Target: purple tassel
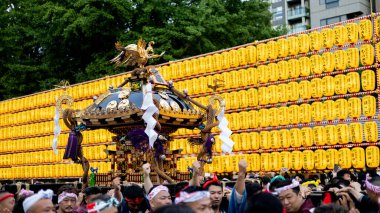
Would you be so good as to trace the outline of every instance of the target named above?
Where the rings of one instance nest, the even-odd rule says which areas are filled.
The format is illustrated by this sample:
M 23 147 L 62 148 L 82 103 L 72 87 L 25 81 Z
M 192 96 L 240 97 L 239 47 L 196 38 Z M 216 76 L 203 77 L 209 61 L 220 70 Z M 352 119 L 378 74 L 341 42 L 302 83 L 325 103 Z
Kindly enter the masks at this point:
M 205 142 L 204 146 L 210 158 L 212 158 L 212 146 L 215 140 L 214 136 L 211 133 L 210 135 L 207 139 L 206 144 Z
M 135 149 L 145 152 L 149 149 L 149 139 L 143 129 L 134 129 L 129 132 L 128 133 L 127 137 L 132 143 Z
M 161 155 L 164 155 L 165 153 L 164 151 L 164 147 L 161 141 L 157 140 L 154 145 L 155 151 L 155 157 L 157 160 L 160 159 Z
M 77 147 L 78 143 L 78 139 L 75 131 L 71 131 L 69 135 L 68 143 L 67 144 L 63 158 L 64 159 L 70 159 L 70 158 L 74 161 L 76 161 L 78 158 Z

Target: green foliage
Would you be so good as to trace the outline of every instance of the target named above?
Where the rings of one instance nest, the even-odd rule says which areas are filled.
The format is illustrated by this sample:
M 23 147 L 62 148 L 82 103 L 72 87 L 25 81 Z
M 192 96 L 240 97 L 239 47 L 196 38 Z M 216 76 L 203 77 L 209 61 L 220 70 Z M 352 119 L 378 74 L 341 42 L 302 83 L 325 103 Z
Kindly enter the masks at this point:
M 282 34 L 282 30 L 273 30 L 270 25 L 271 15 L 266 2 L 262 0 L 241 1 L 237 0 L 194 0 L 186 1 L 152 0 L 148 1 L 142 0 L 49 0 L 30 0 L 26 1 L 16 0 L 8 0 L 0 2 L 0 78 L 0 100 L 53 88 L 55 84 L 62 80 L 67 80 L 72 84 L 121 72 L 124 69 L 115 69 L 108 61 L 117 54 L 114 48 L 114 43 L 121 40 L 124 45 L 136 42 L 140 37 L 148 41 L 155 40 L 155 53 L 166 51 L 165 56 L 150 63 L 155 64 L 205 53 L 275 36 Z

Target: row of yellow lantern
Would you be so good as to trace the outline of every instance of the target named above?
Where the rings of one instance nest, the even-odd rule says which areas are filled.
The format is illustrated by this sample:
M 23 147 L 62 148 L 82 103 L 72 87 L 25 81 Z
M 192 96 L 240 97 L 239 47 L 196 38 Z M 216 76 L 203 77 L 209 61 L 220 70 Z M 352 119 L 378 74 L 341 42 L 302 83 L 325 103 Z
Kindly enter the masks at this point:
M 32 150 L 50 148 L 52 147 L 52 143 L 54 136 L 50 134 L 50 136 L 39 137 L 22 139 L 14 140 L 7 140 L 0 142 L 0 152 L 10 152 L 15 151 Z M 112 142 L 112 136 L 114 135 L 107 131 L 103 130 L 94 130 L 92 131 L 86 131 L 82 132 L 84 138 L 81 144 L 94 144 Z M 58 138 L 58 147 L 62 147 L 67 146 L 68 134 L 60 134 Z
M 263 62 L 289 56 L 294 56 L 300 53 L 306 53 L 310 51 L 319 51 L 322 47 L 327 49 L 336 46 L 342 46 L 347 42 L 352 44 L 357 42 L 359 38 L 364 41 L 372 40 L 372 24 L 370 20 L 366 19 L 360 21 L 359 24 L 353 23 L 349 23 L 345 26 L 340 25 L 336 26 L 332 29 L 328 28 L 323 29 L 320 31 L 314 31 L 309 34 L 301 34 L 297 36 L 291 36 L 289 37 L 258 44 L 256 48 L 254 46 L 250 46 L 236 50 L 232 50 L 221 53 L 173 63 L 168 66 L 161 67 L 160 70 L 166 79 L 178 78 L 210 72 L 248 64 L 252 64 L 256 62 L 256 60 Z M 358 62 L 353 63 L 357 64 Z
M 334 145 L 338 144 L 359 143 L 363 142 L 363 128 L 364 130 L 364 137 L 366 142 L 377 142 L 378 138 L 378 126 L 376 122 L 368 122 L 364 123 L 364 129 L 362 123 L 354 122 L 350 124 L 343 124 L 309 127 L 285 129 L 278 130 L 233 134 L 232 133 L 231 138 L 235 143 L 233 147 L 233 151 L 246 151 L 262 149 L 294 148 L 315 146 Z M 185 139 L 176 139 L 170 143 L 170 149 L 175 150 L 182 149 L 181 154 L 197 154 L 200 150 L 200 146 L 192 145 Z M 222 152 L 221 147 L 222 143 L 216 135 L 213 151 L 218 153 Z
M 84 174 L 82 168 L 80 164 L 56 164 L 54 165 L 27 166 L 14 167 L 8 168 L 0 168 L 0 179 L 5 179 L 9 180 L 14 179 L 23 179 L 28 178 L 26 179 L 39 178 L 53 178 L 76 177 L 80 177 Z M 90 162 L 90 166 L 94 168 L 98 168 L 98 173 L 108 173 L 111 169 L 111 162 Z
M 20 112 L 12 114 L 6 114 L 0 115 L 0 126 L 4 126 L 8 125 L 24 123 L 43 120 L 48 119 L 53 119 L 53 118 L 55 114 L 55 106 L 51 106 L 49 107 L 39 108 Z M 74 102 L 72 108 L 77 109 L 83 109 L 89 106 L 93 103 L 93 100 L 89 99 L 88 100 L 78 101 L 79 102 Z
M 46 151 L 30 152 L 11 154 L 1 155 L 1 160 L 0 165 L 14 165 L 27 164 L 50 163 L 61 162 L 65 151 L 64 149 L 58 149 L 58 154 L 56 154 L 51 150 Z M 107 154 L 103 151 L 107 148 L 104 144 L 99 146 L 83 147 L 83 153 L 85 157 L 89 160 L 98 160 L 107 158 Z
M 362 169 L 366 167 L 375 168 L 379 166 L 379 148 L 376 146 L 370 146 L 366 148 L 356 147 L 351 149 L 347 148 L 322 150 L 322 149 L 313 151 L 309 150 L 287 152 L 289 151 L 256 154 L 239 154 L 215 156 L 213 158 L 212 164 L 205 164 L 205 172 L 219 173 L 230 172 L 238 172 L 238 162 L 242 159 L 247 160 L 248 164 L 247 170 L 253 172 L 263 171 L 267 172 L 272 171 L 278 171 L 282 168 L 287 168 L 293 170 L 332 170 L 336 164 L 345 169 L 353 168 L 358 169 Z M 177 169 L 182 172 L 188 171 L 188 169 L 196 159 L 196 157 L 185 157 L 187 158 L 182 158 L 177 161 Z
M 79 84 L 74 86 L 70 86 L 65 89 L 58 89 L 47 91 L 42 93 L 36 94 L 22 98 L 8 100 L 6 101 L 0 102 L 0 114 L 6 113 L 8 112 L 26 109 L 30 108 L 41 107 L 48 105 L 55 104 L 58 97 L 64 94 L 70 95 L 73 99 L 78 99 L 100 94 L 106 91 L 111 84 L 115 88 L 122 83 L 129 74 L 122 75 L 115 76 L 90 82 Z M 79 104 L 76 108 L 83 108 L 89 105 L 83 105 L 83 106 Z

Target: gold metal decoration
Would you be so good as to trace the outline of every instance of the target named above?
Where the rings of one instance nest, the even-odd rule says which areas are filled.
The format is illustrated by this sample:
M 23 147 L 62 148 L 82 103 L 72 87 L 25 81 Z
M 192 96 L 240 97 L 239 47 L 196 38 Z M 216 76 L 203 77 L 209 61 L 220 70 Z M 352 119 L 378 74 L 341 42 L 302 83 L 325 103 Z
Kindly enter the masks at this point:
M 166 92 L 162 91 L 158 92 L 158 94 L 159 94 L 161 98 L 166 99 L 166 100 L 170 98 L 169 97 Z
M 130 105 L 130 103 L 128 99 L 124 99 L 118 104 L 118 108 L 119 110 L 124 109 L 128 109 Z
M 63 112 L 62 105 L 65 100 L 67 102 L 65 103 L 69 106 L 72 106 L 73 104 L 73 100 L 71 96 L 67 95 L 63 95 L 59 97 L 56 102 L 56 108 L 58 109 L 59 113 L 62 113 Z
M 109 110 L 115 110 L 117 106 L 117 102 L 114 100 L 112 101 L 111 101 L 107 104 L 106 109 Z
M 129 97 L 130 93 L 131 93 L 131 89 L 129 88 L 125 88 L 124 90 L 119 93 L 118 98 L 122 100 Z
M 170 110 L 170 106 L 168 102 L 166 100 L 162 99 L 160 99 L 160 106 L 165 110 Z
M 174 111 L 179 112 L 181 110 L 180 107 L 176 101 L 170 101 L 170 105 L 173 110 Z

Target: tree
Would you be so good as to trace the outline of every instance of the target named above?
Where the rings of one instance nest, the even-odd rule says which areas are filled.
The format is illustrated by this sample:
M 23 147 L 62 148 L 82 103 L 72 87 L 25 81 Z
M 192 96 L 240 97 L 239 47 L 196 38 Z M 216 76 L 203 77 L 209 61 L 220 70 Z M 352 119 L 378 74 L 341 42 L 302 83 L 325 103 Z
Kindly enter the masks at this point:
M 53 0 L 49 1 L 37 0 L 22 1 L 18 0 L 10 0 L 1 2 L 0 27 L 0 100 L 5 99 L 51 88 L 61 80 L 67 80 L 71 83 L 75 83 L 121 72 L 124 69 L 116 69 L 108 62 L 116 53 L 113 45 L 117 41 L 122 41 L 125 45 L 136 42 L 140 37 L 148 41 L 155 41 L 155 52 L 167 51 L 164 57 L 153 61 L 155 64 L 209 52 L 279 35 L 284 32 L 272 29 L 270 24 L 271 16 L 267 3 L 262 0 L 241 1 L 237 0 L 194 0 L 186 1 L 152 0 L 148 1 L 142 0 Z

